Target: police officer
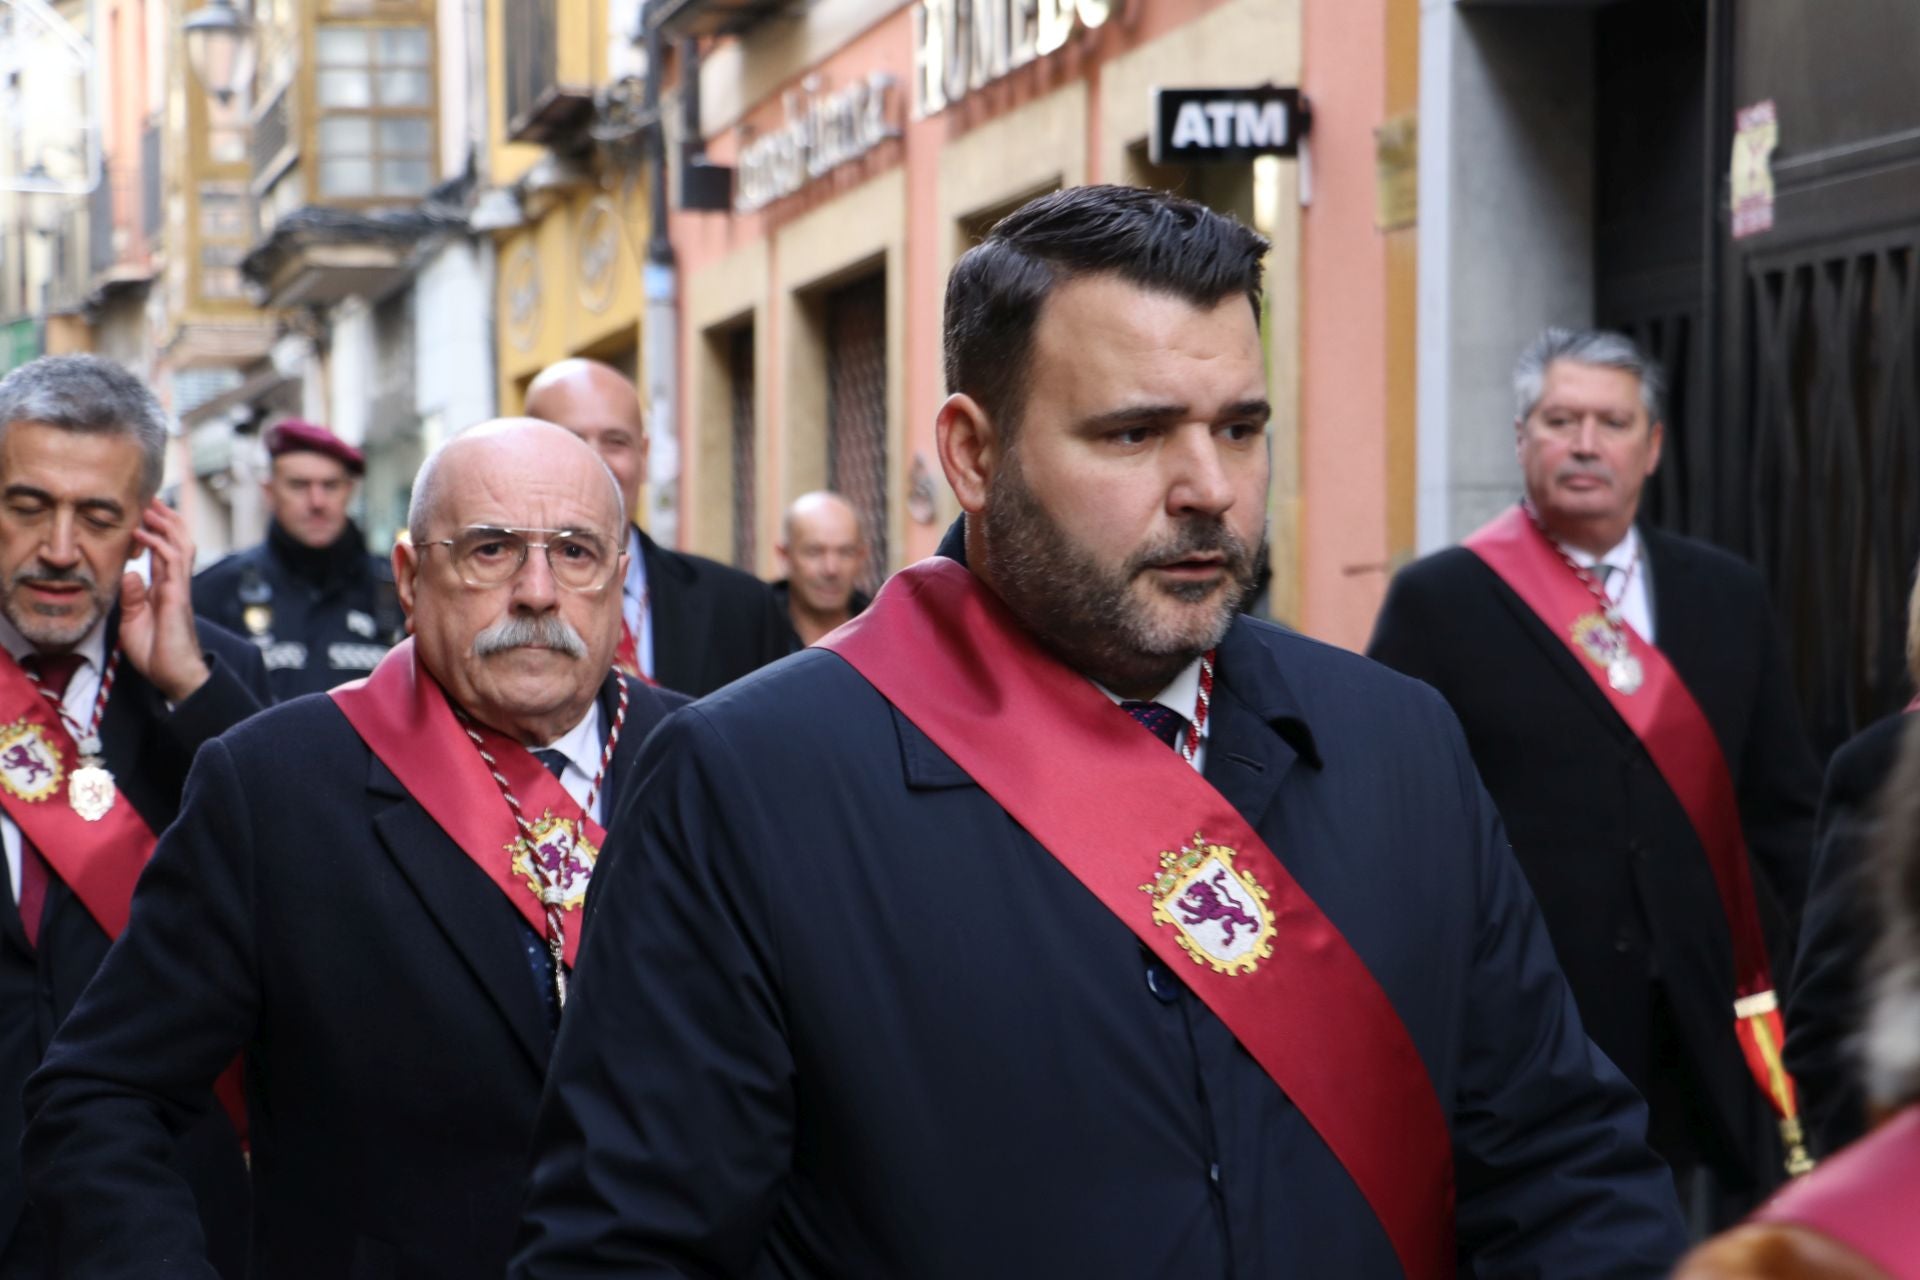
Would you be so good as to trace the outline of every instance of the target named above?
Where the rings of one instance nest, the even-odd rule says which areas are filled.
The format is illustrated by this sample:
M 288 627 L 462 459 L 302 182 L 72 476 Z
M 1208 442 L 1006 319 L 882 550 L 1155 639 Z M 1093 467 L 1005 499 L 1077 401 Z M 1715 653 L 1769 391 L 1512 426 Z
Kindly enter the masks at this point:
M 276 698 L 283 701 L 303 693 L 323 691 L 368 673 L 403 632 L 403 622 L 388 561 L 368 554 L 361 532 L 346 514 L 364 464 L 363 454 L 320 425 L 287 419 L 264 433 L 271 464 L 264 488 L 272 517 L 264 543 L 223 559 L 193 579 L 194 611 L 253 640 L 261 649 Z

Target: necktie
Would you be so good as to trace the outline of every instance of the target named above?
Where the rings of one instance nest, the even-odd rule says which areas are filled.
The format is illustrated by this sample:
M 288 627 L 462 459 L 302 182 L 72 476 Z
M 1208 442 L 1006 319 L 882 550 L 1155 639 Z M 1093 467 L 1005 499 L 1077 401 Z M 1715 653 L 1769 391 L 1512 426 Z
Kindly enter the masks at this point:
M 557 1032 L 560 1010 L 555 989 L 551 955 L 547 941 L 524 917 L 519 917 L 525 951 L 546 1012 L 550 1031 Z M 568 759 L 560 751 L 550 748 L 532 749 L 532 754 L 557 780 L 562 778 Z
M 23 928 L 30 945 L 37 948 L 49 879 L 51 874 L 42 854 L 21 829 L 20 834 L 21 869 L 18 908 Z M 58 699 L 63 697 L 82 661 L 79 655 L 67 653 L 50 655 L 28 654 L 21 661 L 24 668 L 38 677 L 41 687 Z
M 1614 599 L 1609 585 L 1611 576 L 1615 570 L 1615 566 L 1602 561 L 1591 566 L 1589 570 L 1597 587 L 1610 602 Z
M 1185 731 L 1188 721 L 1184 716 L 1156 702 L 1137 701 L 1129 700 L 1120 704 L 1123 709 L 1145 728 L 1170 747 L 1177 749 L 1181 734 Z

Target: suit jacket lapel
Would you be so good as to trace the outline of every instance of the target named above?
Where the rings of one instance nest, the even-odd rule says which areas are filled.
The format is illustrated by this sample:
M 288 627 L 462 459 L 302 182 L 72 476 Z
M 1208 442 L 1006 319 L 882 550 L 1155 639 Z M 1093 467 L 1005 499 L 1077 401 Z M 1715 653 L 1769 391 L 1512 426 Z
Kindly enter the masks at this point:
M 1316 767 L 1320 764 L 1311 736 L 1277 667 L 1245 623 L 1236 623 L 1218 650 L 1215 687 L 1210 709 L 1204 776 L 1257 831 L 1289 771 L 1302 761 Z
M 516 926 L 517 916 L 500 891 L 408 794 L 379 758 L 371 756 L 368 789 L 376 806 L 384 804 L 373 820 L 379 838 L 450 945 L 459 953 L 513 1032 L 536 1072 L 544 1073 L 552 1042 Z
M 1575 694 L 1602 723 L 1618 736 L 1631 737 L 1631 731 L 1571 651 L 1536 613 L 1488 566 L 1476 559 L 1477 564 L 1490 580 L 1494 595 L 1517 620 L 1521 632 L 1542 654 L 1550 667 L 1573 688 Z
M 649 600 L 648 618 L 652 633 L 655 681 L 670 689 L 690 690 L 700 687 L 699 673 L 702 639 L 708 631 L 705 596 L 687 591 L 680 564 L 668 558 L 644 531 L 637 530 L 644 560 Z
M 602 686 L 598 699 L 604 725 L 612 726 L 618 707 L 618 680 L 624 679 L 627 683 L 630 702 L 628 719 L 621 729 L 621 736 L 608 767 L 598 808 L 609 822 L 618 809 L 625 783 L 646 736 L 636 725 L 635 709 L 640 701 L 652 696 L 642 682 L 614 674 Z

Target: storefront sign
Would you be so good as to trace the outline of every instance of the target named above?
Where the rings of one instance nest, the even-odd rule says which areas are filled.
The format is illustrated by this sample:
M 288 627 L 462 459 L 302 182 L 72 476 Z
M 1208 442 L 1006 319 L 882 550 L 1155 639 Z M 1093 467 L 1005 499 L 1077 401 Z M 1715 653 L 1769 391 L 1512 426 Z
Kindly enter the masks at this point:
M 833 94 L 819 95 L 817 78 L 809 77 L 785 98 L 785 121 L 781 126 L 746 143 L 741 149 L 737 167 L 734 212 L 749 213 L 796 192 L 836 168 L 863 155 L 901 132 L 896 116 L 893 76 L 878 72 Z
M 1076 29 L 1094 30 L 1104 26 L 1122 4 L 1112 0 L 922 0 L 914 6 L 915 118 L 932 115 L 1008 73 L 1064 47 Z
M 1296 88 L 1237 88 L 1153 89 L 1153 129 L 1149 142 L 1149 160 L 1155 164 L 1247 161 L 1259 155 L 1295 156 L 1309 122 L 1303 99 Z
M 1771 230 L 1774 220 L 1774 184 L 1770 161 L 1778 141 L 1778 125 L 1774 101 L 1767 100 L 1736 111 L 1736 128 L 1733 140 L 1730 185 L 1732 216 L 1731 235 L 1737 239 Z

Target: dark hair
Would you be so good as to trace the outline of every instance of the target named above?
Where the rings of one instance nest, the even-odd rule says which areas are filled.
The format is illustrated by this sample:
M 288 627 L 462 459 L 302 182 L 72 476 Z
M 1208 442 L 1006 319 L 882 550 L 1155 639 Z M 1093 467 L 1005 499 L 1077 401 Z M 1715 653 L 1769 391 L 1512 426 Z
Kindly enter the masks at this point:
M 1189 200 L 1163 192 L 1116 185 L 1077 186 L 1031 200 L 996 224 L 985 240 L 960 258 L 949 277 L 945 301 L 944 361 L 948 390 L 973 397 L 1004 434 L 1013 432 L 1025 404 L 1034 330 L 1043 304 L 1056 285 L 1083 276 L 1107 273 L 1148 290 L 1167 292 L 1206 308 L 1238 292 L 1248 299 L 1257 321 L 1262 307 L 1262 263 L 1269 241 L 1235 220 Z
M 36 422 L 79 433 L 130 435 L 142 449 L 142 493 L 149 499 L 161 488 L 168 422 L 157 398 L 143 381 L 114 361 L 92 355 L 43 356 L 13 370 L 0 383 L 0 438 L 14 422 Z

